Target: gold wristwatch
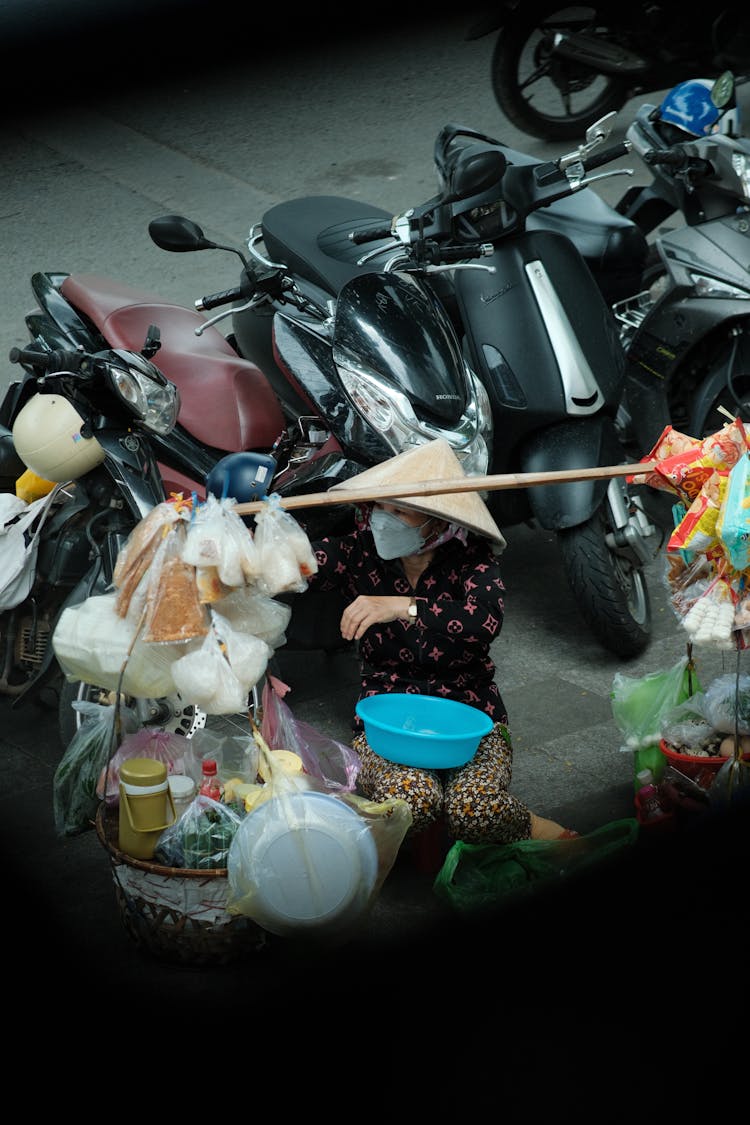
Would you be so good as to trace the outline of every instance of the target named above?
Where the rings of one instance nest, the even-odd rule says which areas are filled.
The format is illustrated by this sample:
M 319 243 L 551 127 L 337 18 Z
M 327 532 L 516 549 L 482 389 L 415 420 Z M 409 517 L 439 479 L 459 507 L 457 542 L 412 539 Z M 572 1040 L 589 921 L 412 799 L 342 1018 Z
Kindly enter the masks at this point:
M 417 609 L 416 598 L 413 594 L 410 598 L 410 600 L 407 612 L 409 621 L 416 621 L 417 617 Z

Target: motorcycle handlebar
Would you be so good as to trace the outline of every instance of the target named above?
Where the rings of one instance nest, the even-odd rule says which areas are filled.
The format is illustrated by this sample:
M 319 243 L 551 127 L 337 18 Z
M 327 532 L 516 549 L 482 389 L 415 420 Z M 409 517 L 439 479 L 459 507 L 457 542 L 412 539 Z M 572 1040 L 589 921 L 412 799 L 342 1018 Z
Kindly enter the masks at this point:
M 647 150 L 642 154 L 642 158 L 647 165 L 663 165 L 681 169 L 689 169 L 695 172 L 701 172 L 708 175 L 712 173 L 713 169 L 711 162 L 695 155 L 679 144 L 665 150 Z
M 356 245 L 363 244 L 372 241 L 393 237 L 393 233 L 390 225 L 385 227 L 373 228 L 367 230 L 353 231 L 349 233 L 349 239 Z
M 59 350 L 45 351 L 36 349 L 12 347 L 9 354 L 9 359 L 12 364 L 21 364 L 27 366 L 42 367 L 46 372 L 65 370 L 79 371 L 81 363 L 86 357 L 83 353 Z
M 598 153 L 593 154 L 583 161 L 586 171 L 592 170 L 602 165 L 606 164 L 629 154 L 632 146 L 626 141 L 622 141 Z
M 209 311 L 214 308 L 240 300 L 243 296 L 243 292 L 239 285 L 230 289 L 205 296 L 200 297 L 193 303 L 197 311 Z

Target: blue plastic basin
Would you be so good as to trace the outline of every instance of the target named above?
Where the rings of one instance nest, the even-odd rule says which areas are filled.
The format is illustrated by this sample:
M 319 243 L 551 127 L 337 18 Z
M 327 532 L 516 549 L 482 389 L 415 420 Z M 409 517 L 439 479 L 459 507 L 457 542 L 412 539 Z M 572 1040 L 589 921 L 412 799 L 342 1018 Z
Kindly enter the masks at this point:
M 356 705 L 356 712 L 363 722 L 368 743 L 375 753 L 390 761 L 419 768 L 442 769 L 464 765 L 472 758 L 482 737 L 489 733 L 494 723 L 486 713 L 466 704 L 444 698 L 406 693 L 385 693 L 361 699 Z

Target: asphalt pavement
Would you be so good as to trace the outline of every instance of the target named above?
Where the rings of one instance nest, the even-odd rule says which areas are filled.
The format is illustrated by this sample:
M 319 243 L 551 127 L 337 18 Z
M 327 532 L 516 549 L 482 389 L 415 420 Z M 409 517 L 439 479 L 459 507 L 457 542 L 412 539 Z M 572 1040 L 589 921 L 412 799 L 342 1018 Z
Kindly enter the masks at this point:
M 336 1038 L 314 1044 L 330 1056 L 311 1078 L 317 1098 L 353 1074 L 372 1093 L 372 1068 L 391 1068 L 393 1084 L 414 1059 L 393 1049 L 428 1044 L 457 1082 L 438 1081 L 443 1110 L 471 1117 L 471 1107 L 509 1109 L 512 1079 L 519 1090 L 514 1120 L 536 1121 L 544 1098 L 583 1108 L 593 1069 L 602 1080 L 619 1053 L 627 1061 L 670 1020 L 695 1020 L 699 1004 L 719 1005 L 722 968 L 740 980 L 744 889 L 744 824 L 729 816 L 686 836 L 651 841 L 602 871 L 480 920 L 461 917 L 434 894 L 433 878 L 406 847 L 399 853 L 361 934 L 342 948 L 310 954 L 282 942 L 226 966 L 179 967 L 156 959 L 131 940 L 118 907 L 109 855 L 93 830 L 58 838 L 52 817 L 52 781 L 61 754 L 54 708 L 36 702 L 17 709 L 1 699 L 0 761 L 5 923 L 22 992 L 12 1011 L 12 1028 L 99 1029 L 140 1023 L 145 1041 L 174 1048 L 169 1060 L 194 1063 L 207 1045 L 201 1021 L 227 1013 L 247 1037 L 240 1043 L 222 1026 L 220 1063 L 250 1060 L 248 1074 L 262 1073 L 272 1031 L 303 1073 L 324 1014 L 337 1020 Z M 399 210 L 434 193 L 431 142 L 446 120 L 459 120 L 534 152 L 562 153 L 511 130 L 492 100 L 488 75 L 492 38 L 466 43 L 462 13 L 409 22 L 375 18 L 371 32 L 334 40 L 321 34 L 286 51 L 249 29 L 242 54 L 233 8 L 219 14 L 188 8 L 195 36 L 181 35 L 185 65 L 164 66 L 166 23 L 151 37 L 145 4 L 137 6 L 139 23 L 126 42 L 133 55 L 96 70 L 95 92 L 85 82 L 85 57 L 61 31 L 71 83 L 39 86 L 6 108 L 0 134 L 5 165 L 0 197 L 1 356 L 26 340 L 22 317 L 32 304 L 28 278 L 38 268 L 100 272 L 185 302 L 236 283 L 232 255 L 165 255 L 148 241 L 146 225 L 157 214 L 180 211 L 200 221 L 214 240 L 237 245 L 267 206 L 296 194 L 336 192 Z M 613 720 L 611 693 L 617 673 L 637 677 L 672 666 L 685 651 L 686 637 L 669 603 L 662 550 L 656 543 L 648 574 L 655 630 L 647 652 L 627 664 L 602 649 L 587 631 L 565 584 L 553 535 L 523 527 L 505 529 L 506 620 L 493 648 L 514 742 L 513 791 L 534 810 L 585 834 L 634 814 L 633 761 Z M 358 670 L 353 654 L 280 653 L 278 657 L 293 714 L 344 741 L 349 733 Z M 711 651 L 694 654 L 704 682 L 735 667 L 733 658 Z M 362 1061 L 355 1047 L 373 1036 L 388 1052 Z M 618 1120 L 625 1104 L 619 1084 L 606 1112 L 596 1120 Z M 695 1088 L 682 1068 L 669 1089 L 672 1099 Z M 540 1064 L 557 1078 L 551 1089 L 527 1082 Z M 106 1035 L 99 1056 L 109 1064 L 120 1058 Z M 197 35 L 211 64 L 203 73 L 195 61 Z M 490 1062 L 493 1081 L 476 1076 L 479 1059 Z M 619 179 L 602 188 L 616 195 L 633 181 Z M 211 1062 L 217 1063 L 217 1025 L 212 1023 Z M 176 1030 L 167 1020 L 177 1013 L 189 1020 Z M 231 1106 L 246 1088 L 233 1081 Z M 648 1105 L 658 1103 L 651 1081 Z

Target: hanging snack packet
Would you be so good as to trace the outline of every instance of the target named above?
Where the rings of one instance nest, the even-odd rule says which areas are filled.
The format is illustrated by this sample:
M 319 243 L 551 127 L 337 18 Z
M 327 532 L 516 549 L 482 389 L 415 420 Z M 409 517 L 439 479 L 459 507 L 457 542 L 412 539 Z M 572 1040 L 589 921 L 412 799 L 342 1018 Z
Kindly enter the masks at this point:
M 700 491 L 673 532 L 667 544 L 667 551 L 687 550 L 693 552 L 705 552 L 718 538 L 717 525 L 726 488 L 729 472 L 714 470 L 705 482 Z
M 185 641 L 207 635 L 210 626 L 208 612 L 199 600 L 194 567 L 181 560 L 185 533 L 183 524 L 174 526 L 157 550 L 150 568 L 145 610 L 145 619 L 143 637 L 144 642 L 159 643 Z
M 164 537 L 170 529 L 181 517 L 179 506 L 174 503 L 165 501 L 155 507 L 136 525 L 117 557 L 113 574 L 113 585 L 118 592 L 116 607 L 120 616 L 125 617 L 128 613 L 132 597 L 151 565 L 158 547 Z
M 727 471 L 734 467 L 748 448 L 743 423 L 737 418 L 724 426 L 721 430 L 703 440 L 696 450 L 689 450 L 660 461 L 656 471 L 675 492 L 691 501 L 695 499 L 714 470 Z
M 675 455 L 683 454 L 698 447 L 700 443 L 698 439 L 693 438 L 674 429 L 671 425 L 667 425 L 649 453 L 640 460 L 645 464 L 655 461 L 660 462 Z M 638 485 L 647 485 L 662 490 L 671 489 L 663 477 L 656 470 L 645 473 L 635 474 L 626 478 L 628 482 Z
M 307 587 L 307 579 L 318 571 L 317 562 L 307 535 L 288 512 L 281 507 L 281 498 L 277 493 L 265 498 L 263 507 L 256 517 L 255 545 L 258 549 L 261 566 L 257 586 L 264 593 L 271 597 L 283 592 L 303 592 Z
M 750 454 L 745 454 L 729 472 L 723 507 L 717 522 L 717 535 L 732 566 L 738 571 L 746 569 L 750 564 Z

